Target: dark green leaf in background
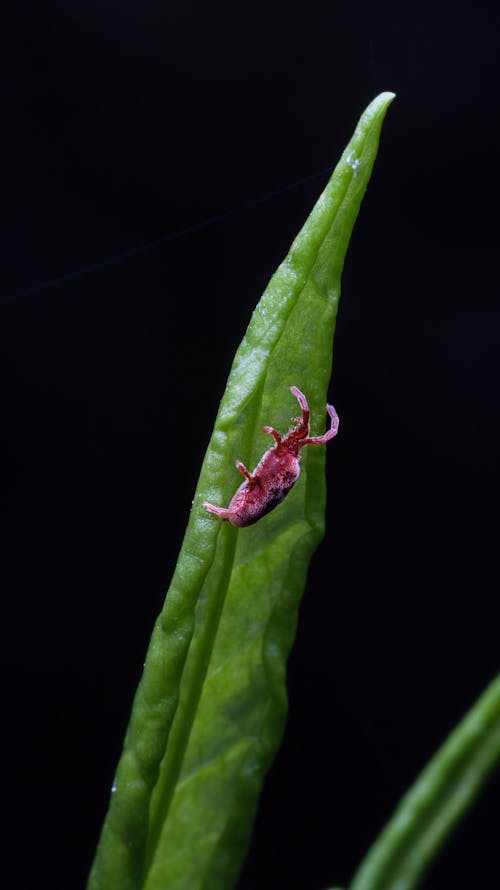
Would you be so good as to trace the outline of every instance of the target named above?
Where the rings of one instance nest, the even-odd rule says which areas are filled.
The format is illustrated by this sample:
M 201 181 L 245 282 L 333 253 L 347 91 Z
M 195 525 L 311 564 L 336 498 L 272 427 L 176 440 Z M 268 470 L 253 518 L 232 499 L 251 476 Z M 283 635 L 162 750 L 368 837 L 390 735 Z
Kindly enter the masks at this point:
M 449 836 L 473 803 L 500 761 L 500 677 L 496 677 L 438 751 L 399 804 L 393 816 L 369 851 L 350 885 L 349 890 L 414 890 L 419 886 L 428 869 Z
M 252 469 L 271 442 L 260 428 L 267 423 L 285 432 L 298 407 L 288 388 L 293 384 L 305 393 L 311 406 L 313 435 L 324 432 L 327 390 L 331 372 L 333 335 L 340 290 L 340 278 L 349 238 L 374 164 L 382 121 L 394 94 L 384 92 L 368 106 L 330 181 L 259 302 L 235 358 L 204 461 L 183 546 L 162 613 L 156 623 L 115 780 L 111 802 L 87 890 L 222 890 L 233 886 L 247 847 L 261 786 L 283 733 L 286 710 L 285 664 L 295 633 L 298 604 L 304 589 L 309 560 L 323 534 L 325 501 L 325 447 L 309 447 L 303 453 L 301 478 L 283 504 L 253 526 L 238 530 L 205 512 L 202 501 L 226 506 L 242 479 L 233 465 L 237 457 Z

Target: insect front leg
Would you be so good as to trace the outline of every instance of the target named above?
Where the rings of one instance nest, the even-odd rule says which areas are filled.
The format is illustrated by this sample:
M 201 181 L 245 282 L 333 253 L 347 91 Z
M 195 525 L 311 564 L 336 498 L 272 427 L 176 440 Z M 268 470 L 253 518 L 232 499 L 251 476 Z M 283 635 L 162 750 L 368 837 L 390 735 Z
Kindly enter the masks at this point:
M 339 428 L 339 418 L 333 405 L 327 404 L 327 411 L 330 417 L 331 421 L 330 429 L 325 432 L 322 436 L 314 437 L 310 437 L 304 440 L 300 445 L 317 444 L 324 444 L 336 436 Z
M 275 440 L 277 445 L 279 446 L 282 442 L 282 438 L 278 431 L 272 427 L 268 426 L 265 426 L 262 428 L 264 432 L 272 436 Z
M 308 435 L 309 431 L 309 424 L 310 412 L 307 400 L 305 395 L 295 386 L 291 386 L 290 391 L 297 399 L 302 410 L 302 418 L 299 418 L 302 427 L 305 431 L 305 435 Z

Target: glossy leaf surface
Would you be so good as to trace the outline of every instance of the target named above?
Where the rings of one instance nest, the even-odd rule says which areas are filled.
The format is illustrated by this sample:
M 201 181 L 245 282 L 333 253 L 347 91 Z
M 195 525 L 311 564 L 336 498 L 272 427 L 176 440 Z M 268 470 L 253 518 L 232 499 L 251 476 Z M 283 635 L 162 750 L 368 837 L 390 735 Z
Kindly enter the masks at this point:
M 375 161 L 381 124 L 394 94 L 383 93 L 368 107 L 326 188 L 259 302 L 234 360 L 200 476 L 187 531 L 163 611 L 157 620 L 134 705 L 109 809 L 89 883 L 88 890 L 221 890 L 232 887 L 248 844 L 259 792 L 281 737 L 286 713 L 285 665 L 295 632 L 298 604 L 304 588 L 309 560 L 323 533 L 325 498 L 325 447 L 308 447 L 303 452 L 301 477 L 282 505 L 254 525 L 238 530 L 205 512 L 202 501 L 225 506 L 242 480 L 233 464 L 238 457 L 251 469 L 271 443 L 261 429 L 267 423 L 285 433 L 298 406 L 288 388 L 293 384 L 305 392 L 310 403 L 313 435 L 323 432 L 341 273 L 349 238 Z

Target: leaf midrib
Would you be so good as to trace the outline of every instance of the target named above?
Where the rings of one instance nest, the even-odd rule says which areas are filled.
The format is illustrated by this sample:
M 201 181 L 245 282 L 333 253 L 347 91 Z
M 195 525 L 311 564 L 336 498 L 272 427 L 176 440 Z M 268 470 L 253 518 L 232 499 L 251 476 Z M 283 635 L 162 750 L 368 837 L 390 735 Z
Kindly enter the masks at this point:
M 206 618 L 206 629 L 200 641 L 197 659 L 197 669 L 191 672 L 194 679 L 188 697 L 182 705 L 184 718 L 179 730 L 179 744 L 174 747 L 172 735 L 168 754 L 171 767 L 167 774 L 170 780 L 164 782 L 164 790 L 157 807 L 155 825 L 150 828 L 150 839 L 147 845 L 142 885 L 147 883 L 148 876 L 153 865 L 163 829 L 177 785 L 177 780 L 181 771 L 196 716 L 198 705 L 207 674 L 225 599 L 231 580 L 233 572 L 238 529 L 228 523 L 221 526 L 217 533 L 217 542 L 213 550 L 215 554 L 219 539 L 223 535 L 223 546 L 228 547 L 219 571 L 220 580 L 211 596 L 212 616 Z M 257 433 L 256 422 L 262 403 L 262 395 L 266 374 L 246 423 L 252 432 L 252 440 Z M 213 559 L 204 580 L 204 584 L 213 565 Z M 185 663 L 189 659 L 190 644 Z M 293 305 L 300 299 L 301 291 Z M 203 584 L 197 593 L 199 598 Z M 287 316 L 282 328 L 286 325 Z

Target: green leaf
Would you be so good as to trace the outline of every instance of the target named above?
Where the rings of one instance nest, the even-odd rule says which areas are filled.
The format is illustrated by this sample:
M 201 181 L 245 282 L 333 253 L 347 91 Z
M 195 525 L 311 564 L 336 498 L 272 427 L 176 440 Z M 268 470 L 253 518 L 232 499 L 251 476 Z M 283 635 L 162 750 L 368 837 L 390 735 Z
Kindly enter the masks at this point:
M 110 805 L 88 886 L 89 890 L 223 890 L 234 884 L 249 838 L 260 789 L 282 735 L 286 711 L 285 664 L 295 633 L 298 604 L 304 588 L 309 560 L 323 533 L 325 498 L 325 447 L 305 448 L 301 478 L 283 504 L 252 526 L 238 530 L 204 511 L 203 500 L 225 506 L 242 480 L 233 464 L 238 457 L 252 468 L 271 443 L 260 427 L 268 423 L 285 432 L 298 406 L 288 390 L 292 383 L 302 389 L 310 400 L 313 434 L 324 430 L 326 394 L 331 370 L 332 342 L 345 252 L 376 155 L 381 124 L 394 94 L 384 92 L 368 106 L 330 181 L 257 306 L 233 364 L 204 461 L 184 542 L 162 613 L 156 623 L 119 764 Z
M 419 885 L 431 863 L 456 825 L 472 804 L 500 760 L 500 676 L 494 680 L 437 753 L 402 800 L 391 819 L 367 855 L 352 881 L 349 890 L 412 890 Z

